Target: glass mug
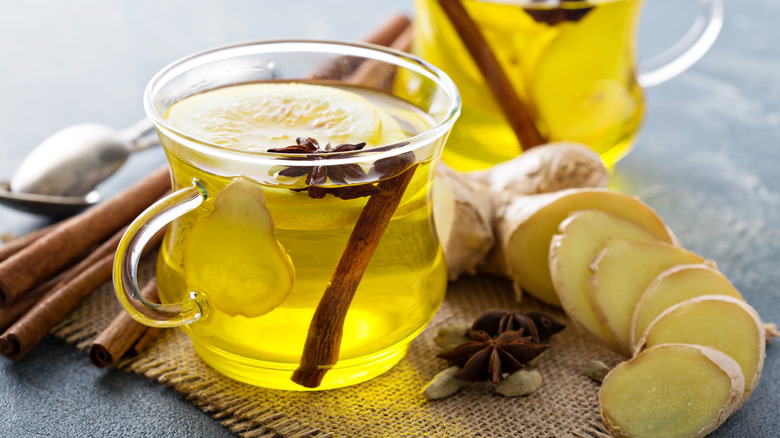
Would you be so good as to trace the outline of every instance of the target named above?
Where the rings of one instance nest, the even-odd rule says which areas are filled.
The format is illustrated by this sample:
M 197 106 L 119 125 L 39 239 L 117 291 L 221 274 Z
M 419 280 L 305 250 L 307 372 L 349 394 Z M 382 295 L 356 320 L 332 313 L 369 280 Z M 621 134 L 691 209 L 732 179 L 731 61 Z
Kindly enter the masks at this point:
M 666 52 L 641 65 L 649 70 L 636 74 L 636 32 L 643 0 L 415 0 L 415 10 L 413 52 L 441 68 L 452 77 L 462 95 L 463 113 L 454 127 L 443 156 L 444 162 L 461 170 L 476 170 L 513 158 L 521 152 L 520 144 L 478 67 L 473 60 L 442 4 L 449 3 L 461 4 L 484 38 L 517 95 L 525 104 L 531 120 L 543 142 L 570 141 L 586 144 L 600 154 L 605 164 L 611 167 L 628 152 L 640 126 L 644 111 L 643 87 L 652 86 L 668 80 L 694 64 L 710 47 L 720 31 L 723 13 L 721 0 L 699 0 L 699 17 L 686 36 Z
M 229 46 L 193 55 L 167 66 L 152 79 L 145 93 L 144 106 L 160 137 L 171 171 L 174 191 L 148 209 L 131 224 L 118 249 L 114 269 L 114 285 L 121 304 L 138 321 L 149 326 L 182 326 L 202 359 L 214 369 L 236 380 L 263 387 L 294 390 L 337 388 L 365 381 L 387 371 L 403 357 L 412 339 L 427 325 L 442 302 L 446 286 L 446 267 L 432 220 L 431 189 L 434 169 L 446 138 L 460 110 L 460 98 L 453 82 L 441 71 L 421 59 L 393 50 L 357 44 L 318 41 L 269 41 Z M 315 364 L 316 370 L 326 370 L 320 382 L 306 384 L 291 380 L 310 341 L 316 341 L 322 330 L 343 332 L 336 346 L 337 362 Z M 161 305 L 147 300 L 138 291 L 137 272 L 141 250 L 154 234 L 167 226 L 157 261 L 156 277 Z M 358 284 L 342 325 L 317 312 L 327 287 L 355 280 Z M 374 144 L 329 150 L 323 139 L 306 140 L 311 129 L 338 138 L 337 132 Z M 249 103 L 257 127 L 247 127 L 232 119 L 243 107 L 226 107 L 225 99 L 252 100 L 254 95 L 260 103 Z M 362 275 L 354 276 L 364 238 L 361 233 L 381 236 Z M 246 141 L 258 132 L 282 147 L 269 150 L 247 148 Z M 384 232 L 376 217 L 389 218 Z M 336 122 L 351 122 L 346 133 Z M 314 317 L 326 324 L 315 331 Z M 382 137 L 370 137 L 381 126 Z

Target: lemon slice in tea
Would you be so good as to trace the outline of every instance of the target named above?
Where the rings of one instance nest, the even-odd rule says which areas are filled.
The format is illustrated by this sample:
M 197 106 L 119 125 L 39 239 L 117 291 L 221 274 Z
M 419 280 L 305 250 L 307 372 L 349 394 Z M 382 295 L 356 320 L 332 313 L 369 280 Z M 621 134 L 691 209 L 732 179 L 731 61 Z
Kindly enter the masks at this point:
M 368 147 L 400 140 L 402 132 L 397 123 L 362 96 L 342 88 L 298 83 L 256 83 L 227 87 L 188 97 L 178 102 L 170 108 L 166 118 L 172 126 L 196 138 L 220 145 L 248 151 L 260 151 L 292 145 L 297 137 L 313 137 L 323 146 L 329 142 L 333 144 L 366 142 Z

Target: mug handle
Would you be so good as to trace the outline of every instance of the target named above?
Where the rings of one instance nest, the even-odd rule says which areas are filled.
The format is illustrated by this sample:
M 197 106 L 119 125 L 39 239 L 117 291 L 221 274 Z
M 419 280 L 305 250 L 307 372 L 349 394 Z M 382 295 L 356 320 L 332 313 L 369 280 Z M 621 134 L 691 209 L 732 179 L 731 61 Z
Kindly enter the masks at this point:
M 640 85 L 644 87 L 651 87 L 662 83 L 672 78 L 686 70 L 699 60 L 709 49 L 715 41 L 723 25 L 723 5 L 722 0 L 698 0 L 699 6 L 699 13 L 693 25 L 686 35 L 674 45 L 662 53 L 641 64 L 640 70 L 646 70 L 639 74 L 638 79 Z
M 176 191 L 157 201 L 132 222 L 119 243 L 113 267 L 113 281 L 116 294 L 121 304 L 133 319 L 147 326 L 164 327 L 177 327 L 196 321 L 207 313 L 208 307 L 204 296 L 192 291 L 188 300 L 176 303 L 164 304 L 153 303 L 141 295 L 137 279 L 138 268 L 143 248 L 155 234 L 175 219 L 196 208 L 208 198 L 208 191 L 204 182 L 194 179 L 192 185 Z

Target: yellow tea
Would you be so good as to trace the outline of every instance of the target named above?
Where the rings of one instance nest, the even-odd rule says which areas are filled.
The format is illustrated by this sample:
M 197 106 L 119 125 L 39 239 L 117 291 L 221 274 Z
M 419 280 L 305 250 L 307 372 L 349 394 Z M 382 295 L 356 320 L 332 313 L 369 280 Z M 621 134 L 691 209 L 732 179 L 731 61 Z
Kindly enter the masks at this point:
M 319 172 L 316 166 L 289 168 L 281 165 L 264 172 L 236 169 L 240 177 L 226 177 L 209 171 L 209 160 L 191 160 L 173 140 L 162 136 L 174 179 L 174 188 L 187 187 L 197 178 L 211 194 L 205 204 L 171 223 L 159 254 L 157 276 L 162 302 L 179 303 L 193 290 L 204 296 L 209 305 L 206 317 L 185 327 L 201 357 L 218 371 L 242 381 L 271 388 L 303 389 L 289 379 L 299 362 L 311 319 L 368 197 L 361 196 L 360 189 L 381 179 L 364 168 L 326 169 L 327 178 L 320 178 L 316 195 L 311 190 L 311 175 Z M 224 87 L 191 96 L 173 104 L 164 115 L 169 125 L 203 142 L 254 153 L 296 145 L 297 137 L 314 138 L 321 149 L 365 141 L 365 150 L 407 139 L 431 128 L 432 118 L 414 106 L 388 94 L 359 87 L 294 83 L 254 83 Z M 365 380 L 386 371 L 402 357 L 410 340 L 426 326 L 443 300 L 447 274 L 438 240 L 433 231 L 429 196 L 432 161 L 420 163 L 370 262 L 347 313 L 338 363 L 328 373 L 319 389 L 343 386 Z M 341 172 L 365 172 L 346 184 L 333 185 Z
M 643 95 L 634 72 L 636 57 L 634 40 L 642 0 L 564 0 L 552 2 L 462 0 L 462 4 L 478 26 L 518 95 L 525 102 L 539 132 L 546 141 L 570 141 L 584 143 L 599 153 L 610 166 L 627 153 L 641 123 L 644 109 Z M 455 125 L 445 148 L 443 160 L 452 166 L 462 170 L 476 170 L 513 158 L 521 152 L 521 148 L 477 66 L 437 0 L 415 0 L 416 6 L 413 52 L 447 72 L 458 86 L 463 102 L 462 115 Z

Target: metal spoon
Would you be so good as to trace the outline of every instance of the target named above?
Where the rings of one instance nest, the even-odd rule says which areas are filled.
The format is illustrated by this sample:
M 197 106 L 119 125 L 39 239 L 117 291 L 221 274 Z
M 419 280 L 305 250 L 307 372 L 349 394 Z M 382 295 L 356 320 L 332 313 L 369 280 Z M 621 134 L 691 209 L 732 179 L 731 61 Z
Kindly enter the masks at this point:
M 0 204 L 31 213 L 50 216 L 64 216 L 71 215 L 99 202 L 100 196 L 94 188 L 121 167 L 131 153 L 158 144 L 149 119 L 145 119 L 124 131 L 97 124 L 79 124 L 61 130 L 44 141 L 25 158 L 10 181 L 0 181 Z

